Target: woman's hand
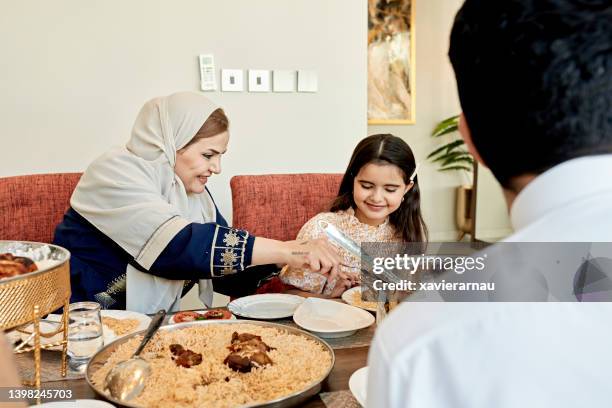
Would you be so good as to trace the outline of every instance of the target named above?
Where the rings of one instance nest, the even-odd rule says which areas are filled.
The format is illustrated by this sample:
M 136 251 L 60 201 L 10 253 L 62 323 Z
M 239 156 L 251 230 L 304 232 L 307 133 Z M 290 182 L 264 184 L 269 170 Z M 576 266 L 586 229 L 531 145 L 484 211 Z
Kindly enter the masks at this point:
M 340 271 L 340 257 L 334 247 L 330 244 L 326 238 L 319 238 L 305 241 L 288 241 L 284 243 L 287 245 L 287 259 L 284 261 L 292 267 L 299 268 L 306 268 L 313 272 L 317 272 L 327 276 L 329 280 L 334 280 L 339 278 L 343 280 L 346 279 L 346 274 Z
M 349 279 L 346 273 L 340 271 L 340 257 L 335 248 L 330 244 L 326 238 L 322 238 L 300 241 L 288 241 L 284 242 L 258 237 L 256 237 L 254 245 L 251 265 L 272 264 L 287 264 L 293 267 L 306 269 L 323 274 L 330 280 L 339 278 L 343 280 Z

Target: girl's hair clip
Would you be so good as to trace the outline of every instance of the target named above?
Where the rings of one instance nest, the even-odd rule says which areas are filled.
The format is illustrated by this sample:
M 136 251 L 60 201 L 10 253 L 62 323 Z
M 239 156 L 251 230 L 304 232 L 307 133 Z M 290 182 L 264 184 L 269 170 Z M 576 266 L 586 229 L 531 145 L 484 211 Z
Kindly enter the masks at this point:
M 421 163 L 417 163 L 414 170 L 409 178 L 410 182 L 413 182 L 415 177 L 416 177 L 418 168 L 419 168 L 420 164 Z

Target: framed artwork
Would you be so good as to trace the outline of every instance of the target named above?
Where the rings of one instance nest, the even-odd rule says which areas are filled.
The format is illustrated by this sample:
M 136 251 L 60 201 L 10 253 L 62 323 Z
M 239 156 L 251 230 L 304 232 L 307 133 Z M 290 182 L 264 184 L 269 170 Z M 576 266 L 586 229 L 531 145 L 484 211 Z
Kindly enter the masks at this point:
M 368 124 L 415 124 L 415 34 L 414 23 L 415 13 L 414 0 L 368 0 Z

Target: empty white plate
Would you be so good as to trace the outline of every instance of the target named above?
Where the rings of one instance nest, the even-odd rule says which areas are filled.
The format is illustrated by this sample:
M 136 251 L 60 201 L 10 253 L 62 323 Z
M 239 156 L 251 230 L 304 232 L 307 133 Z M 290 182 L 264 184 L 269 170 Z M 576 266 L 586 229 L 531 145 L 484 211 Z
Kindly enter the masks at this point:
M 368 367 L 366 366 L 354 372 L 351 376 L 349 380 L 349 388 L 351 392 L 355 398 L 361 405 L 365 407 L 366 401 L 367 391 L 367 387 Z
M 374 323 L 375 317 L 367 311 L 336 301 L 310 297 L 306 299 L 296 310 L 293 316 L 295 323 L 301 327 L 321 337 L 333 338 L 349 336 L 353 334 L 358 330 L 369 326 Z
M 291 317 L 296 309 L 304 300 L 304 298 L 296 295 L 282 294 L 261 294 L 257 295 L 253 295 L 240 298 L 234 300 L 228 304 L 228 310 L 235 315 L 248 318 L 259 319 L 277 319 Z

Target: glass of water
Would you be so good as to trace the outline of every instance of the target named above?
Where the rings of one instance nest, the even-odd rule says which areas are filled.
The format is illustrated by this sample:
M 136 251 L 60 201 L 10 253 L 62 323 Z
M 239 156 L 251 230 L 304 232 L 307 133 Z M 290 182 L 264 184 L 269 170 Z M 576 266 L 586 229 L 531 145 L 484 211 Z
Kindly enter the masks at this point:
M 71 370 L 83 373 L 89 360 L 103 345 L 103 332 L 100 311 L 100 304 L 93 302 L 77 302 L 69 305 L 68 346 L 68 363 Z

